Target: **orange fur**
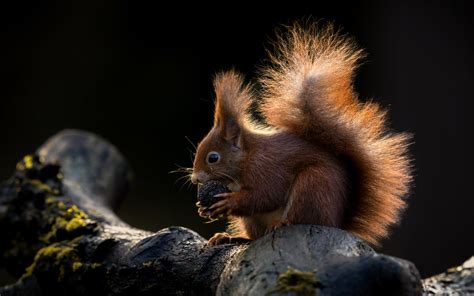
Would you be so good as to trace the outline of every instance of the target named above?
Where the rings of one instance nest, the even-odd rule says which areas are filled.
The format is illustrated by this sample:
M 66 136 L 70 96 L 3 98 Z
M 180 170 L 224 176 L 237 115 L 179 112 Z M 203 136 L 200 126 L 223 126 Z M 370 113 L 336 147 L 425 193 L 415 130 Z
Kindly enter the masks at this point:
M 222 179 L 235 191 L 214 209 L 214 214 L 230 214 L 232 218 L 232 227 L 238 236 L 255 239 L 283 224 L 321 224 L 345 229 L 374 244 L 388 234 L 388 227 L 398 221 L 400 212 L 406 204 L 401 197 L 407 193 L 411 179 L 407 147 L 409 137 L 405 134 L 396 134 L 387 132 L 385 114 L 375 102 L 361 103 L 353 89 L 353 76 L 363 52 L 355 47 L 350 39 L 339 34 L 330 26 L 318 32 L 316 27 L 304 29 L 296 25 L 277 40 L 275 51 L 270 54 L 271 64 L 262 69 L 259 81 L 262 87 L 262 113 L 272 128 L 263 128 L 248 120 L 247 111 L 253 100 L 252 88 L 244 83 L 241 76 L 232 71 L 219 75 L 214 82 L 216 93 L 216 106 L 214 126 L 198 147 L 194 165 L 193 175 L 197 182 L 204 182 L 210 179 Z M 206 162 L 209 151 L 216 151 L 222 155 L 218 163 L 210 164 Z

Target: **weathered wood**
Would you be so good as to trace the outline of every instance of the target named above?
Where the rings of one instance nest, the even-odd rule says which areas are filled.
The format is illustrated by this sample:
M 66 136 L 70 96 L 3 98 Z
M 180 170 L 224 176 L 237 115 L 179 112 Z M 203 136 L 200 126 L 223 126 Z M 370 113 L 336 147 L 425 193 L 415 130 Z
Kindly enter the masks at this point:
M 3 255 L 0 264 L 19 279 L 16 284 L 0 288 L 0 295 L 79 295 L 92 294 L 123 295 L 174 294 L 197 295 L 287 295 L 291 294 L 318 295 L 418 295 L 423 291 L 416 267 L 409 262 L 376 253 L 362 241 L 342 230 L 312 225 L 302 225 L 283 227 L 250 244 L 209 247 L 206 240 L 191 230 L 179 227 L 167 228 L 155 233 L 134 228 L 121 221 L 113 211 L 123 197 L 130 181 L 130 174 L 127 163 L 115 147 L 95 135 L 81 131 L 67 130 L 51 138 L 37 152 L 38 157 L 26 156 L 17 166 L 14 176 L 3 184 L 0 190 L 0 228 L 3 236 L 0 251 Z
M 78 131 L 65 131 L 54 137 L 38 150 L 39 157 L 26 156 L 18 165 L 14 176 L 3 185 L 0 195 L 0 227 L 6 243 L 2 243 L 0 250 L 4 255 L 1 262 L 13 275 L 21 278 L 18 284 L 3 288 L 2 295 L 24 288 L 33 291 L 41 291 L 45 294 L 79 295 L 94 293 L 122 295 L 129 294 L 163 293 L 210 294 L 214 292 L 228 254 L 238 247 L 229 245 L 216 248 L 207 248 L 205 239 L 194 232 L 183 228 L 167 228 L 155 234 L 131 227 L 120 220 L 110 209 L 116 199 L 120 199 L 123 192 L 117 188 L 124 189 L 129 181 L 129 176 L 124 159 L 113 146 L 94 135 Z M 62 170 L 56 165 L 47 162 L 61 163 Z
M 449 268 L 446 272 L 423 280 L 424 291 L 424 295 L 474 295 L 474 257 L 472 257 L 460 266 Z

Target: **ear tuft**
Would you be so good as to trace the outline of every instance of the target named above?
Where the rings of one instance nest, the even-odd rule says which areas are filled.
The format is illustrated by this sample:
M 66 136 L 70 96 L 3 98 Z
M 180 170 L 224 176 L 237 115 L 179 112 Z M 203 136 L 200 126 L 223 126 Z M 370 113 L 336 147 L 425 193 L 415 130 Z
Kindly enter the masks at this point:
M 227 121 L 233 120 L 240 127 L 246 119 L 247 115 L 247 111 L 250 107 L 253 99 L 252 90 L 250 85 L 244 83 L 243 76 L 233 71 L 228 71 L 217 74 L 214 80 L 214 87 L 216 96 L 215 109 L 215 117 L 214 124 L 218 125 L 221 123 L 226 124 Z
M 245 126 L 248 119 L 248 112 L 253 100 L 252 90 L 250 85 L 244 83 L 243 77 L 234 71 L 229 71 L 218 74 L 214 80 L 214 85 L 216 97 L 215 109 L 214 126 L 219 127 L 225 140 L 229 142 L 236 147 L 240 147 L 242 126 Z

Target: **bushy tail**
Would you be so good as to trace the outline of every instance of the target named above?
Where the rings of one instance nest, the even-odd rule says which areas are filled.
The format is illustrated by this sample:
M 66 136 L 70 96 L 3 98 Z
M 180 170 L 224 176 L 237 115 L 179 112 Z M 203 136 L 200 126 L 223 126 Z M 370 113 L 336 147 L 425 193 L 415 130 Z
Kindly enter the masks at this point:
M 324 147 L 335 153 L 346 162 L 351 176 L 351 193 L 344 227 L 370 243 L 377 244 L 379 239 L 387 235 L 389 226 L 398 221 L 399 214 L 406 204 L 402 197 L 408 193 L 411 177 L 410 161 L 407 156 L 408 134 L 392 133 L 386 127 L 385 111 L 381 110 L 378 104 L 372 102 L 360 103 L 353 87 L 353 75 L 364 52 L 353 45 L 352 40 L 342 35 L 330 25 L 320 30 L 315 26 L 305 28 L 295 24 L 284 34 L 280 34 L 275 44 L 275 51 L 270 53 L 271 64 L 262 69 L 260 82 L 263 89 L 262 112 L 269 124 L 298 134 L 302 137 Z

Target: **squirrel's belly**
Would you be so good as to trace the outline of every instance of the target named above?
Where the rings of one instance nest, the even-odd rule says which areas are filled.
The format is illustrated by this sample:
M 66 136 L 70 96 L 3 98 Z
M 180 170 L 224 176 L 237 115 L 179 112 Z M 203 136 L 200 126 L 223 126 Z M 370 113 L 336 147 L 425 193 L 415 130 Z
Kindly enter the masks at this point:
M 283 209 L 279 209 L 272 212 L 257 214 L 251 216 L 245 217 L 241 217 L 242 222 L 248 236 L 252 239 L 256 239 L 268 233 L 273 230 L 273 228 L 281 223 L 281 219 L 283 214 Z

